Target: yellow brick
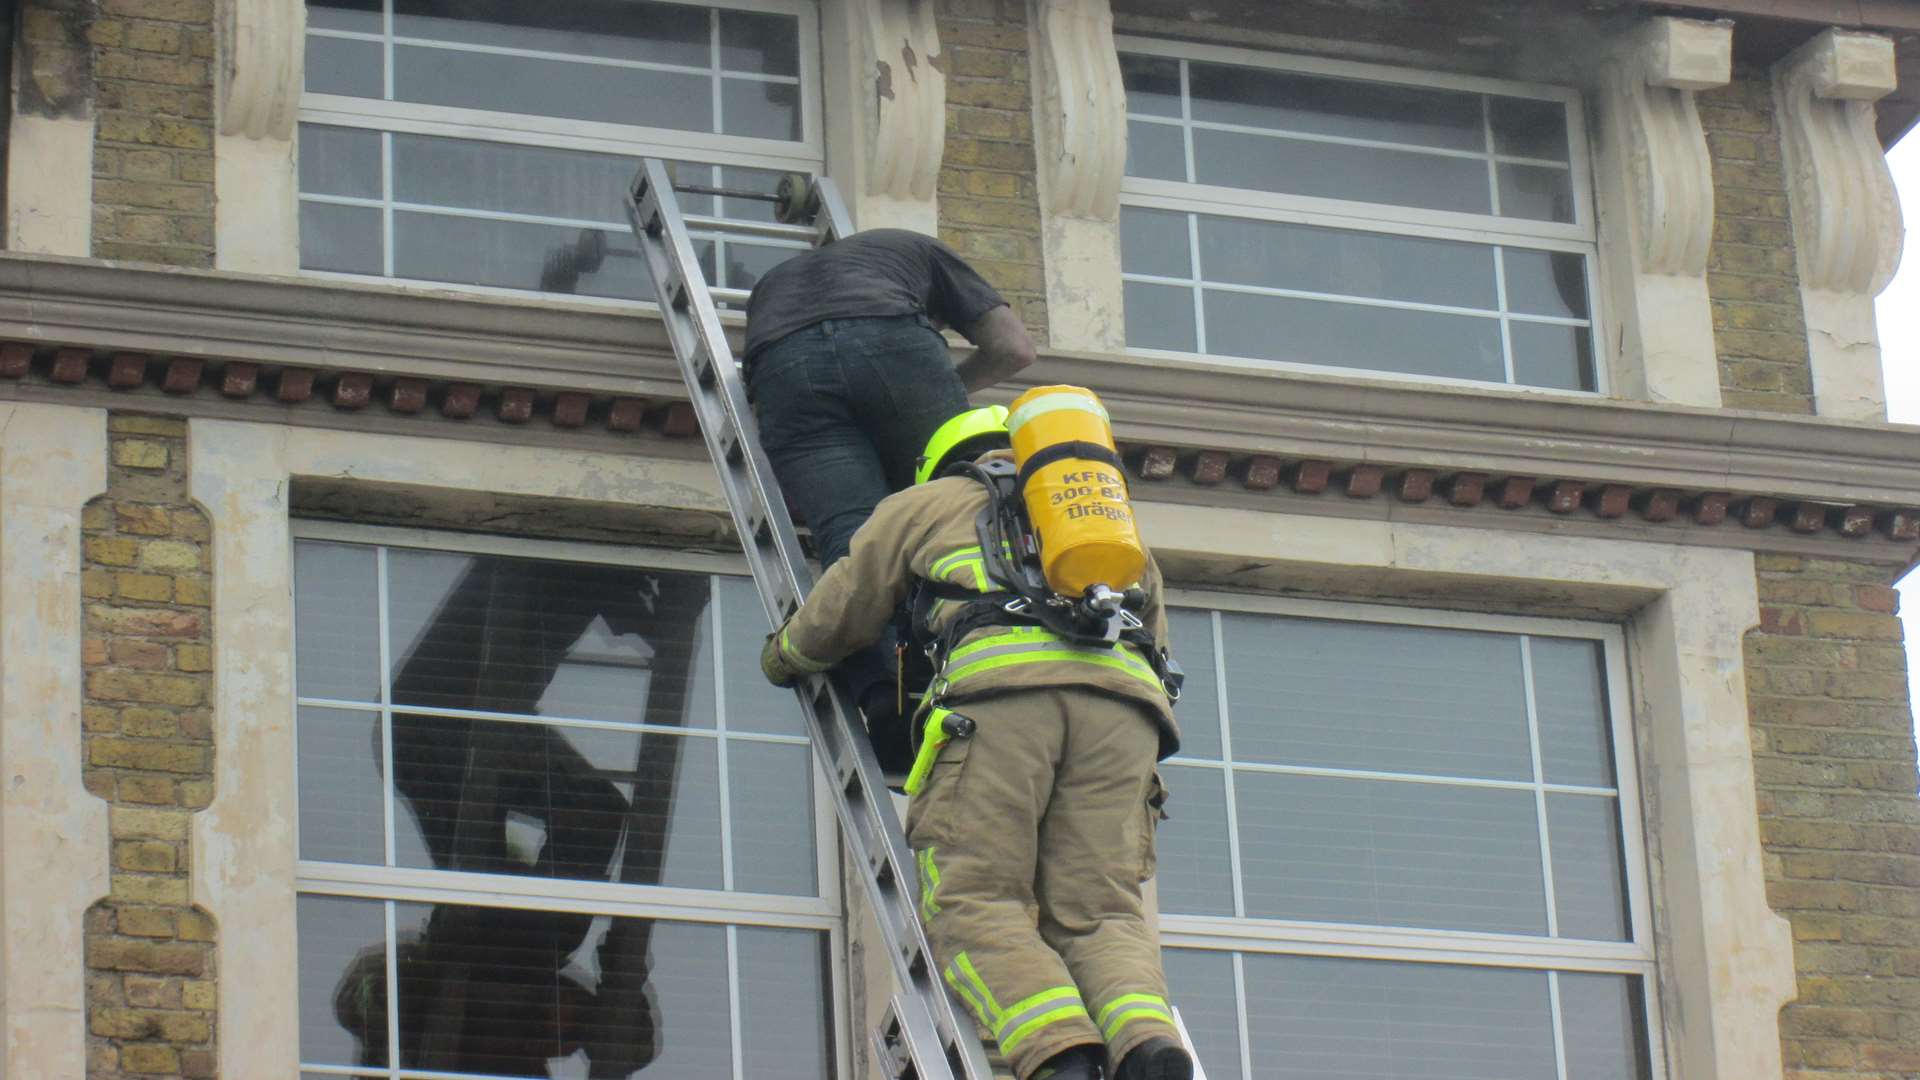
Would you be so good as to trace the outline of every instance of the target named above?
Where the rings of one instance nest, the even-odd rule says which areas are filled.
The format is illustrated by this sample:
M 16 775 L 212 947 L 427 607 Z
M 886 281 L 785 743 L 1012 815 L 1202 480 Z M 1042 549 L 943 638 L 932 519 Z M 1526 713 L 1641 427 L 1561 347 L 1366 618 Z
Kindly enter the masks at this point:
M 129 600 L 164 602 L 172 597 L 172 579 L 168 576 L 134 573 L 116 574 L 116 592 L 121 597 Z
M 210 581 L 203 576 L 182 576 L 174 579 L 174 596 L 177 603 L 197 607 L 207 607 L 211 604 Z
M 128 152 L 123 155 L 121 175 L 128 179 L 139 180 L 175 180 L 175 156 L 165 151 L 142 150 Z
M 161 710 L 129 708 L 121 715 L 120 732 L 125 735 L 137 738 L 171 738 L 179 733 L 179 721 L 172 713 Z
M 94 500 L 82 508 L 82 531 L 93 532 L 104 531 L 112 527 L 114 516 L 112 506 L 103 500 Z
M 115 592 L 116 578 L 112 572 L 99 570 L 84 570 L 81 576 L 83 598 L 92 599 L 103 599 L 111 597 Z
M 121 504 L 115 507 L 114 522 L 120 532 L 140 535 L 157 536 L 168 535 L 172 530 L 171 517 L 166 507 L 138 504 Z
M 87 681 L 87 693 L 96 700 L 141 702 L 164 705 L 187 706 L 200 704 L 204 697 L 203 680 L 186 676 L 102 670 L 91 673 Z
M 91 1011 L 89 1019 L 89 1029 L 92 1034 L 109 1038 L 136 1039 L 149 1037 L 158 1030 L 149 1013 L 135 1009 L 111 1008 L 98 1008 Z
M 127 468 L 156 469 L 165 468 L 168 462 L 168 453 L 165 444 L 139 439 L 116 440 L 113 446 L 113 459 L 116 464 Z
M 114 899 L 131 903 L 180 906 L 188 902 L 188 880 L 179 876 L 152 876 L 136 874 L 113 874 L 111 880 L 111 894 Z
M 116 923 L 120 932 L 130 936 L 160 938 L 172 938 L 175 933 L 173 912 L 164 909 L 130 907 L 120 909 L 116 916 Z
M 188 815 L 176 812 L 126 807 L 115 807 L 110 810 L 111 833 L 116 838 L 138 838 L 183 841 L 187 839 L 190 819 Z
M 154 1044 L 135 1043 L 122 1046 L 120 1050 L 122 1068 L 127 1072 L 175 1075 L 179 1072 L 179 1056 L 174 1047 Z
M 198 570 L 202 566 L 199 548 L 192 543 L 170 540 L 154 540 L 141 544 L 138 560 L 141 569 L 165 572 L 174 572 Z
M 204 672 L 212 669 L 210 647 L 198 645 L 181 645 L 174 648 L 175 668 L 184 672 Z
M 178 935 L 181 940 L 196 941 L 213 941 L 215 937 L 215 926 L 211 918 L 197 909 L 180 913 L 177 919 Z
M 129 973 L 121 978 L 128 1004 L 144 1008 L 174 1008 L 180 1005 L 182 983 L 180 979 Z
M 135 23 L 129 25 L 124 42 L 127 48 L 143 51 L 163 53 L 176 53 L 181 49 L 182 37 L 180 27 L 153 23 Z
M 119 711 L 110 707 L 89 705 L 83 707 L 83 731 L 91 733 L 112 733 L 119 730 Z
M 172 238 L 172 228 L 169 219 L 162 215 L 139 214 L 122 214 L 116 219 L 115 234 L 124 240 L 148 243 L 166 243 Z
M 181 989 L 182 1004 L 185 1008 L 206 1011 L 212 1011 L 216 1006 L 215 983 L 195 980 L 183 982 Z
M 155 772 L 190 773 L 203 771 L 206 765 L 208 752 L 206 748 L 144 738 L 123 738 L 108 736 L 95 736 L 87 739 L 88 762 L 94 766 L 133 769 Z
M 169 1013 L 158 1015 L 158 1033 L 161 1038 L 180 1043 L 203 1043 L 211 1037 L 211 1022 L 207 1017 L 191 1014 Z
M 180 806 L 198 809 L 208 806 L 213 798 L 213 785 L 207 781 L 183 781 L 178 785 L 177 799 Z
M 110 432 L 117 434 L 133 434 L 183 438 L 187 435 L 186 421 L 176 418 L 130 413 L 115 412 L 110 415 L 108 427 Z
M 137 776 L 123 776 L 118 779 L 115 789 L 115 798 L 124 802 L 148 805 L 173 805 L 177 798 L 173 780 L 163 777 Z
M 211 538 L 210 526 L 204 514 L 194 509 L 174 511 L 171 516 L 171 532 L 178 538 L 205 542 Z
M 139 543 L 132 539 L 112 537 L 88 537 L 83 544 L 87 559 L 93 562 L 113 566 L 131 566 L 137 561 Z

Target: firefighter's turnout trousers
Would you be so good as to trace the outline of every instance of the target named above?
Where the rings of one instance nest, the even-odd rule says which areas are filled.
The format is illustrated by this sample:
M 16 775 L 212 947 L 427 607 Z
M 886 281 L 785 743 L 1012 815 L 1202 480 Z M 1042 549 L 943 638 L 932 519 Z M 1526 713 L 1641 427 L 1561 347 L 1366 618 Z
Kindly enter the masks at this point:
M 1155 825 L 1163 795 L 1155 768 L 1161 737 L 1153 719 L 1137 704 L 1081 688 L 1017 689 L 954 706 L 976 722 L 974 734 L 943 746 L 927 784 L 909 805 L 908 837 L 921 868 L 921 913 L 944 979 L 990 1031 L 1019 1077 L 1029 1077 L 1047 1058 L 1075 1044 L 1104 1042 L 1114 1065 L 1149 1035 L 1175 1037 L 1156 936 L 1145 921 L 1140 886 L 1153 873 Z

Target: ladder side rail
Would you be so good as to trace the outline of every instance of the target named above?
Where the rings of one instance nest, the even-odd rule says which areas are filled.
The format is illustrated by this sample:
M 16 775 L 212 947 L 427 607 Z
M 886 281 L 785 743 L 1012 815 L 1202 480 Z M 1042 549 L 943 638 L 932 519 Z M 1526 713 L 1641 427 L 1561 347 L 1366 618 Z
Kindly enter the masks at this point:
M 716 463 L 763 605 L 776 625 L 796 608 L 813 583 L 790 517 L 754 430 L 744 390 L 661 161 L 648 158 L 626 207 L 658 294 L 662 314 L 705 439 Z M 992 1075 L 971 1021 L 958 1012 L 937 975 L 911 890 L 917 875 L 896 814 L 887 798 L 879 765 L 852 709 L 825 677 L 814 677 L 796 688 L 820 759 L 834 782 L 837 815 L 867 864 L 862 873 L 898 979 L 913 995 L 895 1006 L 906 1016 L 899 1030 L 922 1080 L 943 1080 L 947 1075 L 986 1080 Z M 828 190 L 820 216 L 824 235 L 845 235 L 847 218 L 837 195 Z M 944 1058 L 946 1073 L 935 1071 Z

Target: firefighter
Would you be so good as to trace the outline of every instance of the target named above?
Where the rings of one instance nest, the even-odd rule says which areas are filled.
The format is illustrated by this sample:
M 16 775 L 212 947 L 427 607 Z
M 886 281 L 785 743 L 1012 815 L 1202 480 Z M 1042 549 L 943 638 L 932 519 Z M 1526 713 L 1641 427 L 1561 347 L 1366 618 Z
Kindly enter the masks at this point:
M 1154 765 L 1179 747 L 1168 687 L 1160 574 L 1149 558 L 1140 586 L 1136 631 L 1114 644 L 1077 644 L 1044 626 L 990 615 L 1011 606 L 983 556 L 982 512 L 1000 495 L 969 475 L 937 478 L 947 465 L 1008 446 L 1004 408 L 963 412 L 938 430 L 923 453 L 917 485 L 884 499 L 853 539 L 850 556 L 827 570 L 804 605 L 766 642 L 761 667 L 776 685 L 821 671 L 873 640 L 921 582 L 912 611 L 936 642 L 936 676 L 915 721 L 925 733 L 910 790 L 907 837 L 920 865 L 922 917 L 945 980 L 992 1034 L 1021 1080 L 1191 1080 L 1192 1063 L 1177 1038 L 1154 934 L 1145 920 L 1140 886 L 1154 871 L 1154 833 L 1165 794 Z

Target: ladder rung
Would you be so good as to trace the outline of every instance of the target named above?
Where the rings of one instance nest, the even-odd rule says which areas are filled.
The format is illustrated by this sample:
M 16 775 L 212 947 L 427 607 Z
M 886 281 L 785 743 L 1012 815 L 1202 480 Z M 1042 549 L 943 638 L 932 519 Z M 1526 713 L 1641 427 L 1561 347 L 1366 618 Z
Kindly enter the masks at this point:
M 684 219 L 691 232 L 707 232 L 766 239 L 786 240 L 811 245 L 818 234 L 816 227 L 731 219 L 700 215 L 685 215 Z

